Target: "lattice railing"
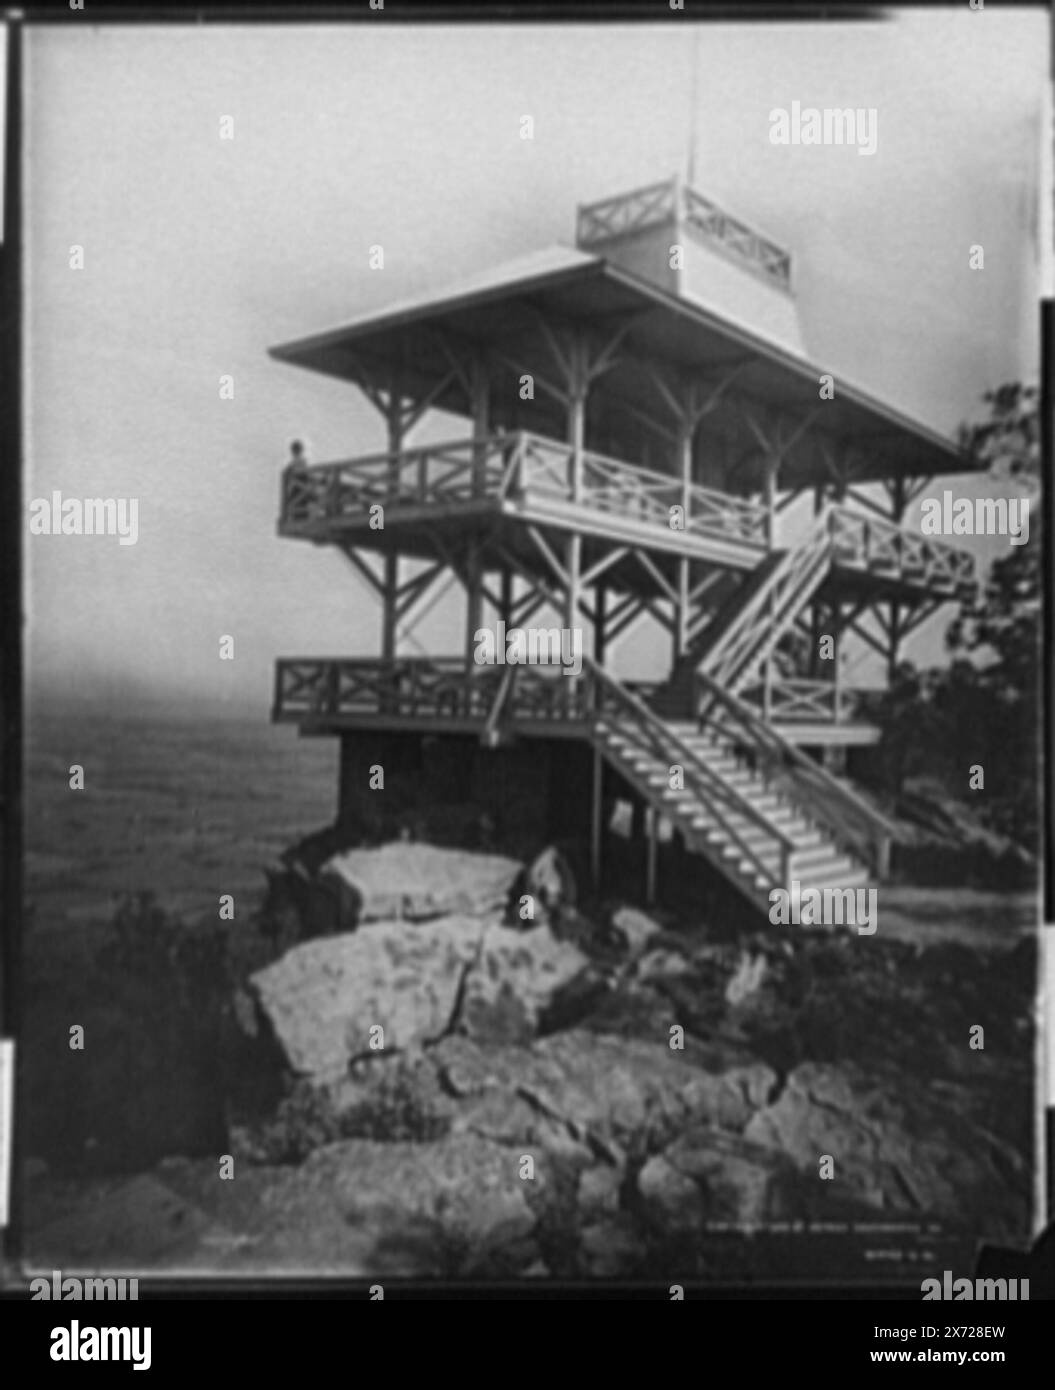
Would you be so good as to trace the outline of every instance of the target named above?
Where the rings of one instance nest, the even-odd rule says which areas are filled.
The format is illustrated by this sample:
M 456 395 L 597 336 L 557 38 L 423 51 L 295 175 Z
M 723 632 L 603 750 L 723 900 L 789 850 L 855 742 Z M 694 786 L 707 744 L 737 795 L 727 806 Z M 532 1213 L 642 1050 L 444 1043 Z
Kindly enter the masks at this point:
M 675 180 L 667 180 L 587 205 L 580 206 L 578 210 L 576 241 L 581 246 L 603 241 L 667 221 L 675 214 L 677 185 Z
M 359 516 L 375 503 L 392 506 L 467 501 L 481 495 L 500 494 L 509 477 L 517 451 L 517 436 L 496 435 L 481 441 L 464 439 L 392 453 L 385 452 L 345 461 L 298 468 L 289 466 L 283 473 L 281 509 L 282 524 L 290 527 Z
M 344 715 L 387 715 L 441 719 L 484 720 L 492 706 L 502 675 L 502 667 L 467 663 L 464 658 L 338 659 L 284 659 L 277 662 L 273 719 L 335 718 Z
M 790 285 L 791 257 L 785 250 L 724 211 L 717 204 L 690 188 L 685 188 L 685 211 L 688 221 L 706 237 L 716 242 L 786 290 Z
M 969 552 L 910 532 L 878 516 L 868 516 L 840 507 L 831 507 L 828 516 L 829 533 L 832 543 L 832 558 L 836 564 L 865 569 L 935 590 L 958 594 L 974 589 L 976 582 L 975 557 Z
M 859 691 L 835 686 L 834 682 L 799 678 L 780 679 L 774 678 L 769 685 L 767 718 L 779 723 L 807 722 L 838 723 L 853 720 L 859 712 Z M 745 702 L 761 713 L 766 700 L 765 685 L 759 684 L 745 689 L 741 694 Z
M 577 243 L 583 247 L 600 244 L 682 217 L 705 238 L 742 261 L 751 269 L 785 289 L 790 287 L 791 258 L 788 252 L 695 190 L 672 179 L 579 207 L 577 223 Z
M 468 502 L 483 497 L 512 498 L 530 502 L 532 496 L 555 498 L 612 515 L 672 530 L 672 506 L 684 507 L 684 529 L 688 534 L 713 535 L 764 545 L 766 540 L 766 509 L 762 503 L 693 484 L 686 485 L 669 474 L 642 468 L 590 451 L 583 451 L 580 477 L 574 477 L 574 454 L 571 445 L 519 430 L 478 440 L 462 440 L 310 467 L 287 468 L 283 475 L 281 522 L 289 531 L 362 516 L 374 502 L 390 507 Z

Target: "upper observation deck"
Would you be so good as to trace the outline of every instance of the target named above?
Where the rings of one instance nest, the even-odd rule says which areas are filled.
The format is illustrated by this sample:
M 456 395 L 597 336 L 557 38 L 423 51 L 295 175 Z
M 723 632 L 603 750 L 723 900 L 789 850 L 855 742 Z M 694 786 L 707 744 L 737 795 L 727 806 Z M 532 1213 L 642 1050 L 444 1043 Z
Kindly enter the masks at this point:
M 572 446 L 519 431 L 306 467 L 291 466 L 283 473 L 278 533 L 323 544 L 335 543 L 429 559 L 434 555 L 437 535 L 460 541 L 474 534 L 498 556 L 520 555 L 527 566 L 538 562 L 538 538 L 576 531 L 585 538 L 587 568 L 604 557 L 605 580 L 613 587 L 636 591 L 662 589 L 671 560 L 685 556 L 727 569 L 753 570 L 771 549 L 767 507 L 758 501 L 704 487 L 585 450 L 576 473 Z M 965 550 L 915 534 L 873 514 L 832 505 L 825 523 L 832 579 L 842 590 L 956 597 L 974 588 L 975 558 Z M 381 504 L 385 525 L 379 529 L 370 509 Z M 630 551 L 645 551 L 652 557 L 644 565 Z M 627 556 L 613 555 L 612 546 L 627 545 Z

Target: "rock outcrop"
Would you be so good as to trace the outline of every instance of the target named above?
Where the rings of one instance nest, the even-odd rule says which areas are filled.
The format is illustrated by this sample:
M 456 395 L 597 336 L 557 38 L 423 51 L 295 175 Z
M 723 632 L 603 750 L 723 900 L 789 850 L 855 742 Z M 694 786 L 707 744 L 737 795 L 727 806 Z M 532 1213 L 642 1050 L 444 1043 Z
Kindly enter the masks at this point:
M 431 1042 L 457 1027 L 477 1036 L 515 1042 L 535 1035 L 540 1014 L 555 994 L 589 966 L 588 960 L 574 945 L 557 940 L 545 925 L 526 934 L 481 918 L 458 915 L 421 922 L 371 922 L 356 932 L 304 942 L 250 979 L 250 986 L 293 1073 L 326 1083 L 344 1075 L 353 1059 L 382 1051 L 389 1053 Z

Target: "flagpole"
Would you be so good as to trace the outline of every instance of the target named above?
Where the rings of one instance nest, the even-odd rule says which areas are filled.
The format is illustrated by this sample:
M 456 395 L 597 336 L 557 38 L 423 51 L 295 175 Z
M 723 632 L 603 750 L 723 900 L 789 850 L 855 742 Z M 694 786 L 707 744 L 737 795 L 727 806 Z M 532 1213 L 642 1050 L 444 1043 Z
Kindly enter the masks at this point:
M 700 45 L 700 26 L 696 26 L 690 52 L 691 74 L 689 132 L 687 167 L 687 182 L 689 187 L 695 187 L 695 181 L 697 157 L 697 136 L 699 87 Z

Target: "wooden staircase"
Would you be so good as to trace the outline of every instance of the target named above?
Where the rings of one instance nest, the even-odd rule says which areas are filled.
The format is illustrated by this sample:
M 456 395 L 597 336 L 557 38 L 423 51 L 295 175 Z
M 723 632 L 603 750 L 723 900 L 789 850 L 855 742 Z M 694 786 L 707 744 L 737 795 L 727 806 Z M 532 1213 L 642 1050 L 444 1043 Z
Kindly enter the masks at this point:
M 802 544 L 792 549 L 771 551 L 726 601 L 698 639 L 675 664 L 670 680 L 653 698 L 654 709 L 668 717 L 685 717 L 694 714 L 693 697 L 697 672 L 705 672 L 734 695 L 751 683 L 766 659 L 799 616 L 829 572 L 832 556 L 829 515 L 819 516 Z
M 701 675 L 711 712 L 706 723 L 666 719 L 591 662 L 591 674 L 597 685 L 599 711 L 593 723 L 593 744 L 657 813 L 667 818 L 683 836 L 687 848 L 705 857 L 757 907 L 768 912 L 774 887 L 790 891 L 793 879 L 806 888 L 863 889 L 886 875 L 893 828 L 876 810 L 794 747 L 739 699 Z

